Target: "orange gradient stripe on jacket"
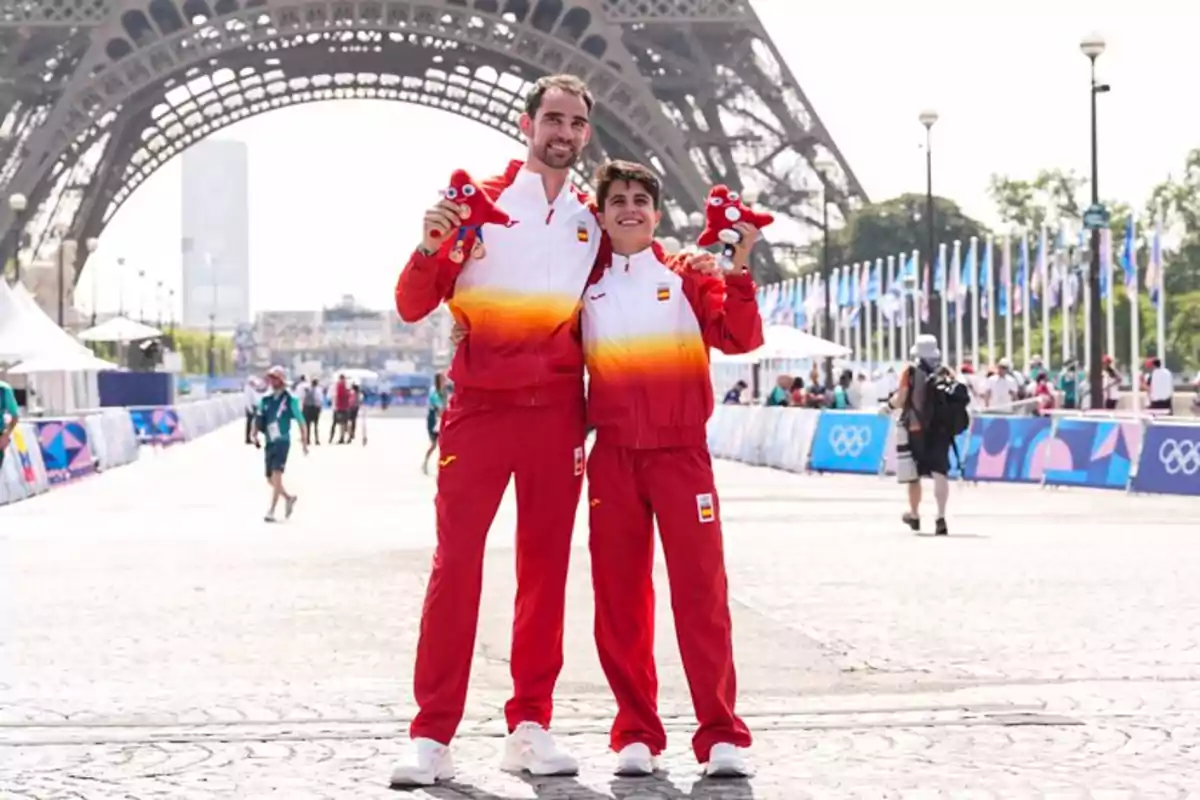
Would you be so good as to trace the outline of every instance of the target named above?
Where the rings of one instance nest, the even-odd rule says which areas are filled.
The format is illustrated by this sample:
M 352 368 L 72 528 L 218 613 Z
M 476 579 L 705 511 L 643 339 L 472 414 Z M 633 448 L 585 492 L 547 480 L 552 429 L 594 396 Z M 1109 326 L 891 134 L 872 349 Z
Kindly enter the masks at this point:
M 508 292 L 489 287 L 477 289 L 466 289 L 455 293 L 448 304 L 457 321 L 474 336 L 495 340 L 525 341 L 551 335 L 566 325 L 574 325 L 581 303 L 580 297 L 548 293 Z
M 708 376 L 709 358 L 707 348 L 699 336 L 681 332 L 675 334 L 653 335 L 590 342 L 586 352 L 587 367 L 594 382 L 611 383 L 654 381 L 658 380 L 675 381 L 682 377 Z

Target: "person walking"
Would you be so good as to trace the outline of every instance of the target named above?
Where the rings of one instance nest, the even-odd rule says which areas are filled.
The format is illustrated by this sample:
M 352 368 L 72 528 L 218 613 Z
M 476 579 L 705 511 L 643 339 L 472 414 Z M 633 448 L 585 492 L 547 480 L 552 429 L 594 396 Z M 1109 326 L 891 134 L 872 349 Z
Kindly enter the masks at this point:
M 340 374 L 334 388 L 332 423 L 329 435 L 329 443 L 334 444 L 334 433 L 339 432 L 338 444 L 344 444 L 346 439 L 348 413 L 350 405 L 350 388 L 344 374 Z
M 610 737 L 618 775 L 650 775 L 667 741 L 657 709 L 657 681 L 654 654 L 654 529 L 656 521 L 666 563 L 680 653 L 699 725 L 692 741 L 694 754 L 710 777 L 745 777 L 753 773 L 743 750 L 751 744 L 750 731 L 736 713 L 736 679 L 718 496 L 706 439 L 706 424 L 715 406 L 709 368 L 710 347 L 731 355 L 750 352 L 763 344 L 763 328 L 747 263 L 759 231 L 742 222 L 731 272 L 723 273 L 710 253 L 686 263 L 668 257 L 653 237 L 660 218 L 661 187 L 657 176 L 641 165 L 617 161 L 602 165 L 595 178 L 599 217 L 613 248 L 612 263 L 585 292 L 581 329 L 588 374 L 588 422 L 597 432 L 588 465 L 589 544 L 595 600 L 595 636 L 601 663 L 618 705 Z
M 426 420 L 428 437 L 430 442 L 424 458 L 422 470 L 425 475 L 429 473 L 429 461 L 438 446 L 440 421 L 445 410 L 447 402 L 445 383 L 445 375 L 440 372 L 435 374 L 428 400 L 428 408 Z
M 886 414 L 898 409 L 896 437 L 897 461 L 896 471 L 898 481 L 907 486 L 908 509 L 902 516 L 902 521 L 914 531 L 920 531 L 921 478 L 932 478 L 937 509 L 935 535 L 948 535 L 948 525 L 945 518 L 949 495 L 950 451 L 955 448 L 955 438 L 969 426 L 970 391 L 941 360 L 941 353 L 936 337 L 930 334 L 921 334 L 913 348 L 914 361 L 900 374 L 899 387 L 882 409 Z
M 302 409 L 305 431 L 311 443 L 315 445 L 320 445 L 319 430 L 320 416 L 324 401 L 324 395 L 317 378 L 313 378 L 309 384 L 303 387 L 303 394 Z
M 259 432 L 265 434 L 266 442 L 264 453 L 266 479 L 271 489 L 271 501 L 263 521 L 274 522 L 279 499 L 285 500 L 285 519 L 291 519 L 298 497 L 288 492 L 283 483 L 283 474 L 286 468 L 290 447 L 290 431 L 293 423 L 300 429 L 303 452 L 308 455 L 308 439 L 301 408 L 296 398 L 286 387 L 286 373 L 282 367 L 274 366 L 267 373 L 268 393 L 261 399 L 257 415 L 257 424 L 253 441 L 256 447 L 260 447 Z

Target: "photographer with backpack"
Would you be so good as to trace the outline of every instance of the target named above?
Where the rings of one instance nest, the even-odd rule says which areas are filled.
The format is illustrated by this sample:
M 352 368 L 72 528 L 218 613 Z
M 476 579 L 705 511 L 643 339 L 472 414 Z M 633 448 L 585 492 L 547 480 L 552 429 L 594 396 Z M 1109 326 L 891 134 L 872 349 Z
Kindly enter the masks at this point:
M 912 350 L 914 361 L 900 376 L 898 388 L 881 410 L 884 414 L 899 409 L 896 438 L 897 455 L 896 466 L 898 482 L 908 485 L 909 509 L 901 518 L 914 531 L 920 531 L 919 509 L 922 497 L 921 477 L 933 478 L 937 513 L 935 535 L 948 535 L 945 515 L 949 492 L 950 453 L 953 449 L 961 470 L 961 464 L 954 438 L 969 427 L 970 391 L 941 360 L 941 354 L 936 336 L 925 334 L 919 336 Z

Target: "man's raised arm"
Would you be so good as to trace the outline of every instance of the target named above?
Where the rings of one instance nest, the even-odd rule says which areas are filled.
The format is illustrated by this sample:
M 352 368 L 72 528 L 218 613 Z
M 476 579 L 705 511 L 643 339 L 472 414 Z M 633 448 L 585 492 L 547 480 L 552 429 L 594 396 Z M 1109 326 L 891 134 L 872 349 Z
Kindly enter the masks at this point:
M 417 322 L 426 317 L 450 296 L 463 264 L 450 260 L 449 254 L 455 243 L 461 222 L 456 205 L 445 199 L 425 212 L 422 242 L 409 258 L 398 279 L 395 291 L 396 308 L 402 320 L 409 323 Z M 473 232 L 468 232 L 463 244 L 468 253 L 473 243 Z

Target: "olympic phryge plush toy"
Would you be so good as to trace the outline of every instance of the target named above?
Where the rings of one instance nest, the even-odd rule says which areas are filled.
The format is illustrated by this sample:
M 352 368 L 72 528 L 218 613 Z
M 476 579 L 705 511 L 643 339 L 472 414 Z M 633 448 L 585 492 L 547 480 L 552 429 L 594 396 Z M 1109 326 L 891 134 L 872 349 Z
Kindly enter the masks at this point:
M 474 241 L 470 255 L 472 259 L 482 259 L 486 254 L 482 229 L 484 224 L 511 225 L 511 218 L 495 204 L 475 182 L 465 170 L 458 169 L 452 173 L 448 187 L 441 191 L 442 198 L 458 205 L 458 212 L 462 223 L 458 230 L 456 241 L 448 256 L 455 263 L 462 263 L 466 258 L 464 241 L 469 231 L 474 233 Z
M 699 246 L 706 247 L 719 242 L 725 245 L 718 261 L 726 271 L 733 267 L 732 258 L 737 244 L 741 242 L 743 236 L 733 227 L 738 223 L 747 223 L 761 230 L 775 220 L 770 213 L 754 211 L 742 202 L 740 195 L 724 185 L 717 185 L 710 190 L 706 203 L 706 224 L 697 242 Z

